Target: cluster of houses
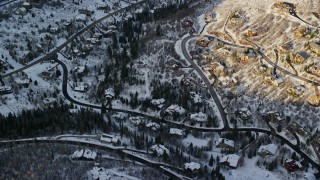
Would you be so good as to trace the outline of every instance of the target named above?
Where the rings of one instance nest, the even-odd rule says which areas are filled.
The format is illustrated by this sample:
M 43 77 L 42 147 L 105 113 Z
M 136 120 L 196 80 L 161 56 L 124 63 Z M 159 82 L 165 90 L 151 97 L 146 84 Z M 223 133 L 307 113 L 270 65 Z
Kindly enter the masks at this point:
M 97 153 L 91 150 L 87 149 L 82 149 L 78 151 L 75 151 L 71 156 L 71 158 L 74 160 L 79 160 L 94 161 L 96 159 L 97 155 Z

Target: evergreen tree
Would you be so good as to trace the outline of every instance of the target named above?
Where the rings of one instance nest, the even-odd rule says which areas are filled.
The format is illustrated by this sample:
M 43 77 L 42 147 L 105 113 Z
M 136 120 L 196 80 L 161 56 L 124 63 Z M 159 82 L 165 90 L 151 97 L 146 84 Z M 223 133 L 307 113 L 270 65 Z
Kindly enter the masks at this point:
M 209 166 L 211 166 L 212 168 L 213 164 L 213 156 L 211 155 L 209 162 Z

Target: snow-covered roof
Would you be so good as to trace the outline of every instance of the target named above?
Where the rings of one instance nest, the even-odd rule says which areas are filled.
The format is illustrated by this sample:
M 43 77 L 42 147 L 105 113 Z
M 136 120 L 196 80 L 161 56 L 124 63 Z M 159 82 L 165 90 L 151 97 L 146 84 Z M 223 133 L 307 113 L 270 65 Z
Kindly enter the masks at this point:
M 172 114 L 177 113 L 181 115 L 182 115 L 186 112 L 185 109 L 177 105 L 172 105 L 168 107 L 165 111 L 166 112 L 172 115 Z
M 151 104 L 155 106 L 159 106 L 157 107 L 162 108 L 165 102 L 165 99 L 161 98 L 163 99 L 154 99 L 150 101 Z
M 54 98 L 45 98 L 43 101 L 44 104 L 49 104 L 54 102 L 57 100 Z
M 160 156 L 164 154 L 165 151 L 168 155 L 169 154 L 169 150 L 163 145 L 157 144 L 155 145 L 153 145 L 150 149 L 150 150 L 155 152 L 157 155 L 158 156 Z
M 87 16 L 84 14 L 80 14 L 76 16 L 76 20 L 81 21 L 86 21 L 87 20 Z
M 188 169 L 192 171 L 200 169 L 201 165 L 199 163 L 191 162 L 189 163 L 185 163 L 184 166 L 185 169 Z
M 202 103 L 202 99 L 201 95 L 194 92 L 190 92 L 190 95 L 194 103 Z
M 152 130 L 157 130 L 161 127 L 160 126 L 158 123 L 150 122 L 145 125 L 147 126 L 145 127 L 150 128 L 151 126 Z
M 130 117 L 129 120 L 132 124 L 137 125 L 139 125 L 142 121 L 142 117 Z
M 113 135 L 106 134 L 102 134 L 100 138 L 100 141 L 103 141 L 109 143 L 117 143 L 120 139 L 117 137 Z
M 91 175 L 92 173 L 92 178 L 95 180 L 97 179 L 102 180 L 110 180 L 111 178 L 110 174 L 109 176 L 107 172 L 104 168 L 101 168 L 95 167 L 91 170 L 90 171 Z
M 300 168 L 302 168 L 302 164 L 299 162 L 292 159 L 287 159 L 286 158 L 285 163 L 292 163 L 292 162 Z
M 260 153 L 270 153 L 274 155 L 276 152 L 278 148 L 278 146 L 274 144 L 267 144 L 269 145 L 264 145 L 260 146 L 257 152 Z
M 170 128 L 169 134 L 177 135 L 182 136 L 184 132 L 183 130 L 175 128 Z
M 72 154 L 71 158 L 75 159 L 82 158 L 82 157 L 86 159 L 93 160 L 96 158 L 97 154 L 97 153 L 88 149 L 83 150 L 83 149 L 79 151 L 76 151 Z
M 15 82 L 20 85 L 27 84 L 29 84 L 30 80 L 29 82 L 29 79 L 24 79 L 19 78 L 15 79 Z
M 118 112 L 113 115 L 111 116 L 114 118 L 116 118 L 122 120 L 128 116 L 128 114 L 126 113 L 120 112 Z
M 206 122 L 207 120 L 207 115 L 201 112 L 193 114 L 190 115 L 190 119 L 198 122 Z
M 110 98 L 111 99 L 115 96 L 114 91 L 112 88 L 109 88 L 105 90 L 105 94 L 106 98 Z
M 241 157 L 235 154 L 228 154 L 230 155 L 223 156 L 220 161 L 220 163 L 222 163 L 226 162 L 230 165 L 229 166 L 236 168 L 238 164 L 238 162 L 240 158 Z
M 219 138 L 218 142 L 215 144 L 218 146 L 222 143 L 223 143 L 231 147 L 234 147 L 234 142 L 235 141 L 224 138 Z

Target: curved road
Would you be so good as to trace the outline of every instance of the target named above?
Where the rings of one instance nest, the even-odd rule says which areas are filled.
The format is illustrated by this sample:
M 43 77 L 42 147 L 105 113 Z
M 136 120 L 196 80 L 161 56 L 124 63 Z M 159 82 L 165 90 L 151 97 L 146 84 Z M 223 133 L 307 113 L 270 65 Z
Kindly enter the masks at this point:
M 74 34 L 70 37 L 62 44 L 55 49 L 45 55 L 41 57 L 39 57 L 34 60 L 29 64 L 28 64 L 21 68 L 8 73 L 2 76 L 2 77 L 6 77 L 24 70 L 42 61 L 50 59 L 53 56 L 59 52 L 66 46 L 79 36 L 91 28 L 95 27 L 94 26 L 102 21 L 107 18 L 111 17 L 116 14 L 123 11 L 127 10 L 129 8 L 133 8 L 139 5 L 144 3 L 147 0 L 142 0 L 142 1 L 132 4 L 129 6 L 122 8 L 107 15 L 93 22 L 89 25 Z
M 275 136 L 276 137 L 289 146 L 293 149 L 305 159 L 309 161 L 315 167 L 320 170 L 320 165 L 312 159 L 306 154 L 302 151 L 301 151 L 299 146 L 293 144 L 288 140 L 275 132 L 270 130 L 258 128 L 240 128 L 234 129 L 230 128 L 228 123 L 227 118 L 220 101 L 215 91 L 207 78 L 203 73 L 199 66 L 193 61 L 189 54 L 187 49 L 187 45 L 188 41 L 197 36 L 191 35 L 182 40 L 181 45 L 182 51 L 186 59 L 198 73 L 203 80 L 207 86 L 218 108 L 224 123 L 224 128 L 220 129 L 214 128 L 206 128 L 198 127 L 186 126 L 185 124 L 173 123 L 176 125 L 180 126 L 180 127 L 202 132 L 223 132 L 231 130 L 236 131 L 251 131 L 263 133 Z M 229 45 L 239 47 L 244 47 L 246 46 L 235 45 L 231 44 L 220 39 L 220 40 Z M 270 60 L 268 57 L 266 57 L 259 49 L 259 54 L 260 54 Z M 278 67 L 278 69 L 280 69 L 281 70 L 282 69 Z
M 183 173 L 183 170 L 164 163 L 152 161 L 145 158 L 139 156 L 135 153 L 141 153 L 145 154 L 147 153 L 136 150 L 128 149 L 124 147 L 116 147 L 108 145 L 100 144 L 95 143 L 95 142 L 76 140 L 61 140 L 57 139 L 41 138 L 31 138 L 29 139 L 13 140 L 5 141 L 1 141 L 0 144 L 2 146 L 9 146 L 17 144 L 36 143 L 53 143 L 66 144 L 83 145 L 87 147 L 92 147 L 97 148 L 108 151 L 113 151 L 135 161 L 139 162 L 155 169 L 174 179 L 187 179 L 187 177 L 181 175 L 173 172 L 174 171 L 168 170 L 167 169 L 167 168 L 172 169 L 173 169 L 182 173 Z M 165 168 L 161 168 L 161 167 L 165 167 Z

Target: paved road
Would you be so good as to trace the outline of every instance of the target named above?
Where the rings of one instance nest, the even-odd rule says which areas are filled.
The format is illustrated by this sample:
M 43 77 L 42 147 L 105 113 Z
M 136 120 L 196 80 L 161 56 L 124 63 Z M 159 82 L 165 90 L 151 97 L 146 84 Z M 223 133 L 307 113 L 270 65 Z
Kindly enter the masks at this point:
M 207 128 L 199 127 L 187 126 L 184 124 L 175 123 L 175 125 L 181 126 L 180 127 L 202 132 L 223 132 L 230 131 L 231 129 L 229 126 L 226 115 L 224 111 L 220 101 L 215 91 L 207 78 L 203 73 L 198 65 L 195 64 L 195 63 L 190 56 L 187 49 L 187 43 L 189 42 L 187 41 L 197 36 L 190 35 L 182 40 L 182 46 L 181 44 L 182 51 L 185 57 L 195 70 L 196 70 L 207 86 L 218 108 L 224 123 L 224 128 L 220 129 L 214 128 Z M 290 141 L 276 133 L 275 131 L 265 129 L 257 128 L 253 128 L 247 127 L 249 128 L 242 128 L 232 129 L 233 131 L 252 131 L 257 133 L 258 132 L 267 134 L 272 135 L 279 139 L 293 149 L 305 159 L 307 160 L 314 166 L 320 170 L 320 165 L 306 154 L 302 151 L 301 151 L 299 146 L 297 145 L 292 144 Z M 259 50 L 259 54 L 267 60 L 270 60 L 267 56 L 263 55 L 265 54 Z M 232 46 L 239 47 L 244 47 L 246 46 L 234 45 L 229 43 L 222 40 L 225 43 Z M 283 70 L 285 69 L 278 67 L 278 69 Z
M 102 106 L 100 105 L 93 104 L 82 102 L 72 98 L 69 94 L 68 91 L 68 70 L 67 66 L 63 61 L 56 59 L 55 61 L 62 66 L 63 70 L 63 75 L 62 88 L 62 92 L 66 99 L 75 104 L 90 108 L 97 109 L 102 109 Z M 158 119 L 157 117 L 146 114 L 142 112 L 132 111 L 134 110 L 129 110 L 114 108 L 108 108 L 107 106 L 106 110 L 120 112 L 122 112 L 136 115 L 141 116 L 147 117 L 153 119 Z
M 80 140 L 74 139 L 76 140 L 65 140 L 42 138 L 44 137 L 40 138 L 34 138 L 18 140 L 14 140 L 2 141 L 0 142 L 0 146 L 4 147 L 8 147 L 19 144 L 38 143 L 50 143 L 69 144 L 82 145 L 88 147 L 98 148 L 103 150 L 117 152 L 115 153 L 120 154 L 128 158 L 146 165 L 155 169 L 174 179 L 188 179 L 188 178 L 182 175 L 180 175 L 169 170 L 160 167 L 163 167 L 175 170 L 182 173 L 183 171 L 182 169 L 171 166 L 171 165 L 159 162 L 152 161 L 145 158 L 139 156 L 137 153 L 141 154 L 141 151 L 136 150 L 132 149 L 128 149 L 124 147 L 118 147 L 109 145 L 99 144 L 95 142 L 85 141 L 78 139 Z M 142 152 L 143 154 L 147 154 L 146 152 Z
M 126 10 L 129 8 L 132 8 L 144 3 L 147 0 L 142 0 L 142 1 L 132 4 L 126 7 L 120 9 L 111 13 L 93 22 L 92 23 L 81 30 L 74 34 L 70 37 L 62 44 L 55 49 L 45 55 L 41 57 L 39 57 L 34 60 L 29 64 L 28 64 L 21 68 L 8 73 L 2 76 L 2 77 L 6 77 L 24 70 L 42 61 L 47 60 L 49 59 L 60 51 L 75 39 L 80 35 L 82 34 L 91 28 L 92 28 L 97 24 L 101 22 L 105 19 L 110 17 L 116 14 Z
M 194 36 L 188 36 L 182 40 L 181 45 L 182 52 L 185 58 L 191 65 L 193 69 L 195 69 L 200 76 L 202 80 L 203 80 L 207 87 L 218 108 L 220 114 L 224 124 L 224 128 L 227 129 L 229 129 L 229 124 L 225 113 L 223 107 L 217 94 L 213 87 L 213 85 L 209 82 L 208 78 L 204 74 L 201 69 L 191 58 L 187 49 L 187 44 L 190 39 L 194 38 Z

